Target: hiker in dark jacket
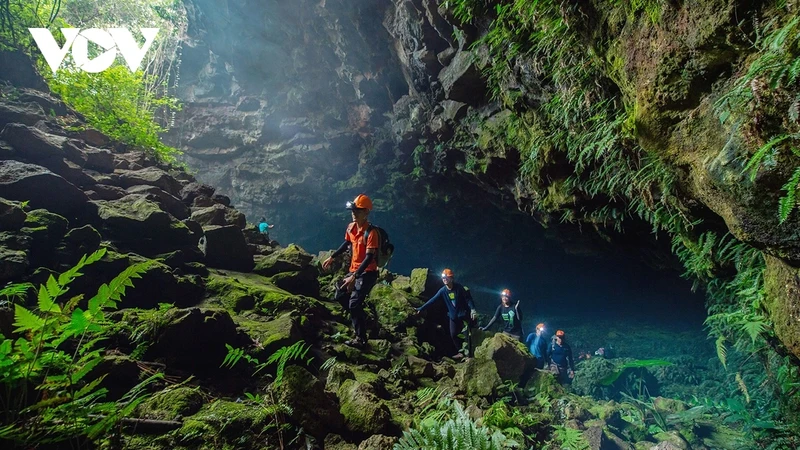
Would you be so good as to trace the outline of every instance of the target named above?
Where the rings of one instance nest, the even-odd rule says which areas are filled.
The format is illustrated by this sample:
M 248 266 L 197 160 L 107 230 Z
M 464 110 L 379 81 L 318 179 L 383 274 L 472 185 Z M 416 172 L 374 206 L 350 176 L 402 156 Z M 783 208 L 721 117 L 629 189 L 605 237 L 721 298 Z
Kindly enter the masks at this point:
M 442 274 L 442 279 L 444 286 L 422 306 L 416 309 L 417 312 L 421 312 L 437 301 L 442 300 L 447 308 L 449 321 L 449 327 L 451 340 L 454 347 L 453 359 L 460 359 L 465 356 L 461 351 L 462 343 L 459 337 L 463 330 L 465 320 L 474 320 L 477 314 L 469 288 L 458 283 L 454 282 L 454 272 L 450 269 L 445 269 Z
M 526 338 L 526 342 L 532 354 L 536 359 L 535 366 L 536 369 L 543 369 L 547 358 L 548 350 L 547 340 L 544 335 L 545 329 L 545 325 L 541 323 L 536 326 L 536 333 L 530 333 Z
M 564 330 L 557 330 L 548 349 L 548 358 L 550 362 L 550 371 L 556 375 L 560 384 L 567 384 L 571 383 L 574 376 L 574 365 L 571 347 L 566 343 Z
M 520 340 L 523 333 L 521 324 L 522 320 L 522 316 L 518 308 L 519 302 L 515 305 L 511 305 L 511 294 L 508 289 L 504 289 L 501 293 L 501 303 L 489 323 L 480 329 L 484 331 L 493 325 L 497 320 L 502 319 L 504 326 L 502 332 L 518 340 Z

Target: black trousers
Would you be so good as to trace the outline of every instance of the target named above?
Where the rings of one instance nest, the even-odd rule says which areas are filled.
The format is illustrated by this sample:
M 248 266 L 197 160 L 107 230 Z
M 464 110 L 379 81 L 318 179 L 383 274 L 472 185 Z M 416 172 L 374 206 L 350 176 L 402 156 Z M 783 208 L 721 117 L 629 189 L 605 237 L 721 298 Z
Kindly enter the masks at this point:
M 462 346 L 462 339 L 458 336 L 463 332 L 465 323 L 468 319 L 466 318 L 459 318 L 455 320 L 449 319 L 449 325 L 450 335 L 454 351 L 452 354 L 460 353 Z M 471 347 L 468 351 L 472 352 Z
M 356 278 L 353 290 L 350 295 L 348 307 L 351 317 L 351 322 L 357 337 L 366 341 L 366 315 L 364 311 L 364 302 L 367 296 L 376 283 L 378 276 L 377 271 L 366 271 L 360 277 Z

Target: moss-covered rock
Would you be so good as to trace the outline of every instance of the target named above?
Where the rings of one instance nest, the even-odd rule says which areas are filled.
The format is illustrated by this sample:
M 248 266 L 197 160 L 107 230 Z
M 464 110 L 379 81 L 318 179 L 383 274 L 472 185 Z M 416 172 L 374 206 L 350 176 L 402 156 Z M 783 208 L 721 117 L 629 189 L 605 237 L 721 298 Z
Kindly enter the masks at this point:
M 373 288 L 368 297 L 368 301 L 374 305 L 378 321 L 383 328 L 393 331 L 406 326 L 409 322 L 409 318 L 414 312 L 414 307 L 408 294 L 391 286 L 382 284 L 378 284 Z
M 276 315 L 280 313 L 295 310 L 305 313 L 313 312 L 317 314 L 324 314 L 327 309 L 322 303 L 315 299 L 294 294 L 274 285 L 269 279 L 253 273 L 227 272 L 223 274 L 217 271 L 211 274 L 207 282 L 207 290 L 211 294 L 210 301 L 218 302 L 226 308 L 236 311 L 255 309 L 267 315 Z
M 324 440 L 324 450 L 357 450 L 358 446 L 354 444 L 346 442 L 342 436 L 335 434 L 328 434 Z
M 22 208 L 21 208 L 19 203 L 0 198 L 0 231 L 16 231 L 22 227 L 26 219 L 26 214 Z
M 313 256 L 300 247 L 294 244 L 290 245 L 267 256 L 257 258 L 255 267 L 252 271 L 265 276 L 272 276 L 282 272 L 290 272 L 301 271 L 310 266 Z
M 416 268 L 412 270 L 410 278 L 410 290 L 412 294 L 416 296 L 429 297 L 435 294 L 441 287 L 441 286 L 436 275 L 431 273 L 430 269 L 424 268 Z
M 344 381 L 349 380 L 355 380 L 355 376 L 352 370 L 347 365 L 340 363 L 335 363 L 328 372 L 326 382 L 325 389 L 330 392 L 336 393 Z
M 272 418 L 267 408 L 257 407 L 244 403 L 222 400 L 218 400 L 203 406 L 199 412 L 185 419 L 183 426 L 177 433 L 182 441 L 200 446 L 202 442 L 213 441 L 216 435 L 232 441 L 240 439 L 245 439 L 249 436 L 260 435 L 270 423 Z
M 236 323 L 252 340 L 263 355 L 270 355 L 282 347 L 291 345 L 302 339 L 302 332 L 297 320 L 291 313 L 286 313 L 275 319 L 270 321 L 255 320 L 237 316 Z
M 207 373 L 217 371 L 227 354 L 226 343 L 239 348 L 244 342 L 240 338 L 235 325 L 228 312 L 222 309 L 190 308 L 188 309 L 175 309 L 171 311 L 155 341 L 145 353 L 145 357 L 150 360 L 162 359 L 170 368 L 186 370 L 198 373 Z
M 336 432 L 344 426 L 344 419 L 340 412 L 334 396 L 326 392 L 322 383 L 313 375 L 303 368 L 298 366 L 285 367 L 283 380 L 280 387 L 278 395 L 280 402 L 292 408 L 292 420 L 296 421 L 306 432 L 319 439 L 323 438 L 328 432 Z
M 52 247 L 63 238 L 67 231 L 70 222 L 62 216 L 43 209 L 37 209 L 28 213 L 23 226 L 23 232 L 31 236 L 37 245 Z
M 774 331 L 785 347 L 797 357 L 800 357 L 800 322 L 795 318 L 800 317 L 800 280 L 800 270 L 775 257 L 765 256 L 766 268 L 764 276 L 766 293 L 763 303 L 773 324 Z
M 372 435 L 382 433 L 390 423 L 390 413 L 388 408 L 376 395 L 371 385 L 353 380 L 346 380 L 340 387 L 337 393 L 340 404 L 340 411 L 344 418 L 347 429 L 363 435 Z
M 161 420 L 175 420 L 184 417 L 190 416 L 198 412 L 204 403 L 202 395 L 197 388 L 193 388 L 183 386 L 162 391 L 155 394 L 139 406 L 136 412 L 139 417 L 143 418 Z
M 360 443 L 357 450 L 384 450 L 393 448 L 394 444 L 398 442 L 398 438 L 393 436 L 377 435 L 373 435 L 368 438 Z
M 319 297 L 320 293 L 320 286 L 317 277 L 317 270 L 310 266 L 300 271 L 283 272 L 273 275 L 270 279 L 271 282 L 283 289 L 294 293 L 311 297 Z

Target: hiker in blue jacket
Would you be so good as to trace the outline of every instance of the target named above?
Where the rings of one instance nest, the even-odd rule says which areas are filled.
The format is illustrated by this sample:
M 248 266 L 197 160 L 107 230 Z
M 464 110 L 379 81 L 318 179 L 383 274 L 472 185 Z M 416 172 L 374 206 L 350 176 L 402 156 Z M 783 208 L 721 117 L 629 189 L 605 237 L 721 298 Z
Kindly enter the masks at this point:
M 474 320 L 477 314 L 471 294 L 468 288 L 458 283 L 454 282 L 454 272 L 450 269 L 444 269 L 442 275 L 442 279 L 444 286 L 422 306 L 416 309 L 417 312 L 421 312 L 437 301 L 442 300 L 446 305 L 448 312 L 450 336 L 455 352 L 453 359 L 460 359 L 465 356 L 461 351 L 462 342 L 458 335 L 462 333 L 465 320 Z
M 539 323 L 536 327 L 536 333 L 530 333 L 526 338 L 526 345 L 528 345 L 531 353 L 536 359 L 535 366 L 536 369 L 543 369 L 547 356 L 548 351 L 546 338 L 544 337 L 545 327 L 544 323 Z

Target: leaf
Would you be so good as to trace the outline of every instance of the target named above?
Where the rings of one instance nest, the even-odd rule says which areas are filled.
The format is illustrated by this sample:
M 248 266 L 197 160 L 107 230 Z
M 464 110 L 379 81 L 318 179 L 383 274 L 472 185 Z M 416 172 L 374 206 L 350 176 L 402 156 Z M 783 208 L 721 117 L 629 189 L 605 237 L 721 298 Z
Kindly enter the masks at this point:
M 22 306 L 17 304 L 15 307 L 15 321 L 13 325 L 18 327 L 15 332 L 37 331 L 44 327 L 45 321 L 41 318 Z
M 756 176 L 764 158 L 776 145 L 790 138 L 791 135 L 784 134 L 773 138 L 759 149 L 749 160 L 742 172 L 749 172 L 750 181 L 755 181 Z
M 57 282 L 54 276 L 51 274 L 48 279 L 46 284 L 47 292 L 50 298 L 54 300 L 58 298 L 61 294 L 62 287 Z
M 51 295 L 50 287 L 46 288 L 42 284 L 38 291 L 38 308 L 41 313 L 50 313 L 61 314 L 61 308 L 52 300 L 57 297 Z M 47 283 L 50 284 L 50 279 L 55 284 L 55 280 L 51 275 Z M 56 292 L 60 292 L 60 288 L 56 286 Z
M 747 321 L 742 324 L 742 328 L 745 332 L 751 339 L 752 343 L 755 343 L 756 341 L 766 329 L 767 325 L 764 321 L 756 320 L 751 321 Z
M 723 366 L 727 371 L 727 364 L 726 366 L 727 358 L 727 348 L 725 345 L 725 336 L 719 336 L 716 340 L 715 344 L 716 346 L 717 355 Z

